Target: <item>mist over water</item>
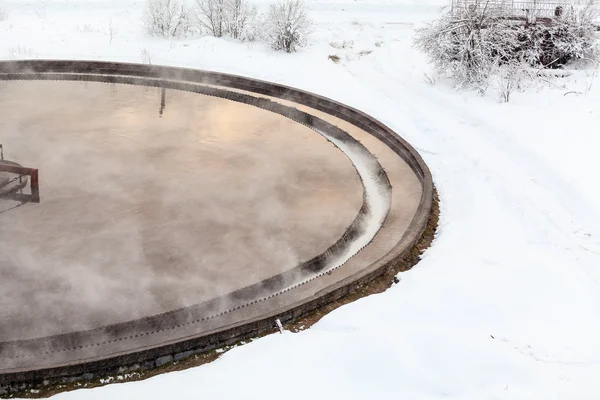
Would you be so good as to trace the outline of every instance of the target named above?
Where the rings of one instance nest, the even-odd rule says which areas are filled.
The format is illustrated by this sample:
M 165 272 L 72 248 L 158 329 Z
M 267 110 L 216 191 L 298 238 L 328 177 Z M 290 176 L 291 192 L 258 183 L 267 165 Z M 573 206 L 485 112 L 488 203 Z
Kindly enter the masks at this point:
M 40 170 L 42 204 L 29 204 L 0 215 L 0 340 L 36 337 L 90 328 L 163 312 L 207 300 L 280 273 L 324 251 L 343 234 L 361 208 L 363 191 L 358 175 L 347 157 L 317 133 L 283 117 L 250 106 L 196 94 L 167 90 L 162 108 L 160 89 L 95 83 L 26 81 L 22 82 L 0 82 L 0 143 L 4 144 L 6 158 Z M 11 206 L 0 200 L 0 210 Z

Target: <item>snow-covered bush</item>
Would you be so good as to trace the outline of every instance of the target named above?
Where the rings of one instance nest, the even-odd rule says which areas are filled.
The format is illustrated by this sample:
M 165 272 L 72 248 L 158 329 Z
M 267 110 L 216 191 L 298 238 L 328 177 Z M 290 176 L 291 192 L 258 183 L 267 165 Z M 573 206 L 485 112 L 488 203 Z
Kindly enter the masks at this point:
M 28 59 L 37 58 L 37 55 L 32 48 L 24 46 L 18 45 L 18 46 L 8 49 L 9 58 L 14 59 Z
M 192 27 L 190 19 L 190 15 L 184 3 L 179 0 L 147 0 L 143 16 L 143 23 L 145 28 L 148 33 L 154 36 L 169 37 L 181 37 L 191 33 Z
M 152 53 L 147 50 L 148 49 L 143 48 L 142 50 L 141 48 L 140 54 L 143 65 L 144 64 L 152 65 L 152 60 L 153 56 Z
M 284 50 L 289 53 L 297 50 L 297 48 L 304 46 L 312 24 L 308 17 L 306 9 L 303 3 L 298 0 L 280 0 L 279 2 L 270 5 L 269 11 L 267 17 L 266 24 L 268 40 L 272 47 L 277 50 Z
M 538 68 L 557 68 L 574 58 L 595 57 L 597 35 L 590 16 L 594 8 L 591 0 L 586 8 L 567 10 L 551 20 L 542 23 L 532 24 L 507 18 L 495 9 L 491 13 L 488 0 L 478 0 L 468 7 L 446 11 L 437 21 L 417 31 L 415 44 L 427 54 L 439 72 L 448 73 L 460 85 L 469 85 L 485 91 L 489 82 L 489 78 L 505 65 L 512 69 L 526 65 Z
M 598 38 L 597 31 L 590 16 L 594 13 L 594 8 L 587 8 L 578 10 L 571 8 L 548 24 L 538 24 L 522 27 L 519 31 L 519 40 L 520 44 L 519 51 L 523 52 L 523 57 L 530 65 L 544 67 L 557 68 L 574 59 L 590 58 L 594 60 L 597 56 L 597 42 Z
M 496 88 L 500 96 L 500 100 L 505 103 L 509 103 L 512 93 L 517 89 L 519 89 L 523 80 L 531 75 L 527 73 L 527 65 L 519 62 L 511 62 L 501 66 L 495 73 L 496 81 Z
M 8 18 L 8 13 L 4 8 L 0 7 L 0 23 Z
M 257 15 L 257 8 L 244 0 L 196 0 L 196 7 L 195 14 L 198 27 L 216 37 L 221 37 L 227 34 L 231 35 L 234 39 L 253 40 L 256 35 L 253 31 L 254 25 Z
M 439 72 L 447 72 L 454 78 L 459 86 L 466 85 L 474 85 L 482 91 L 486 89 L 488 79 L 500 60 L 510 58 L 510 53 L 518 44 L 516 32 L 508 27 L 510 22 L 497 18 L 484 7 L 477 5 L 458 10 L 446 10 L 439 19 L 428 26 L 417 30 L 415 44 L 427 54 Z

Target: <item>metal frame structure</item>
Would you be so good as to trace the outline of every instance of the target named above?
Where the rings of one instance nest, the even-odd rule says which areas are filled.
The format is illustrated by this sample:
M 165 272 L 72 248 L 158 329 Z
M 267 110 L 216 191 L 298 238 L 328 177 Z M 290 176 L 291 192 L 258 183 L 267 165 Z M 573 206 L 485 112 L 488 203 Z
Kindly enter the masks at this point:
M 534 17 L 545 18 L 554 18 L 556 9 L 560 7 L 565 10 L 569 7 L 576 5 L 570 0 L 530 0 L 526 1 L 518 0 L 452 0 L 452 11 L 470 7 L 468 6 L 481 7 L 485 6 L 490 13 L 495 13 L 501 16 L 528 18 Z
M 40 201 L 39 180 L 38 169 L 24 167 L 17 164 L 4 162 L 0 162 L 0 171 L 19 175 L 19 179 L 23 176 L 28 176 L 29 178 L 30 193 L 28 194 L 24 193 L 20 190 L 6 194 L 2 197 L 25 203 L 39 203 Z

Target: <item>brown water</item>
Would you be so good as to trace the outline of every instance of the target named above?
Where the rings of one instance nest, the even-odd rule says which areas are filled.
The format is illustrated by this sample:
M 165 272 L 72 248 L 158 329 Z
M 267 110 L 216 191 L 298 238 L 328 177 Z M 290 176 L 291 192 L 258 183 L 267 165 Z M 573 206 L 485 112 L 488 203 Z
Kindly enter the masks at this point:
M 0 143 L 4 144 L 6 158 L 40 170 L 41 204 L 29 204 L 0 214 L 0 340 L 35 337 L 93 327 L 154 314 L 206 300 L 279 273 L 325 250 L 342 235 L 362 205 L 362 187 L 355 170 L 345 155 L 312 130 L 273 113 L 221 99 L 185 92 L 167 91 L 163 108 L 160 89 L 124 85 L 76 82 L 25 82 L 0 82 Z M 15 205 L 8 201 L 0 201 L 0 212 Z

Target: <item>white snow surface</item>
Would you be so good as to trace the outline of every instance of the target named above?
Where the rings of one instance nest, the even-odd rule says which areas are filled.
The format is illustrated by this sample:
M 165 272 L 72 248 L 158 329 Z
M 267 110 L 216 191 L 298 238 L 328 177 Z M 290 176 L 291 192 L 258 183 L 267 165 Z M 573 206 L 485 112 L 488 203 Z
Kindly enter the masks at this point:
M 573 70 L 567 78 L 553 79 L 526 92 L 515 93 L 509 104 L 500 104 L 493 89 L 485 96 L 455 89 L 441 77 L 431 86 L 424 75 L 435 76 L 423 55 L 412 47 L 413 28 L 437 15 L 440 0 L 308 0 L 315 25 L 308 47 L 295 54 L 276 53 L 263 44 L 204 37 L 170 40 L 147 37 L 141 27 L 142 0 L 0 0 L 0 6 L 8 11 L 8 20 L 0 22 L 0 59 L 65 58 L 141 62 L 150 56 L 152 63 L 222 71 L 282 83 L 327 96 L 367 112 L 391 127 L 416 147 L 430 167 L 441 198 L 441 218 L 436 239 L 419 264 L 399 277 L 401 282 L 382 294 L 370 296 L 334 311 L 311 328 L 300 333 L 273 334 L 228 352 L 211 364 L 142 381 L 59 394 L 58 399 L 225 399 L 282 397 L 292 399 L 599 399 L 600 395 L 600 195 L 597 176 L 600 166 L 600 84 L 591 70 Z M 326 58 L 334 53 L 342 58 L 337 65 Z M 108 35 L 112 21 L 113 39 Z

